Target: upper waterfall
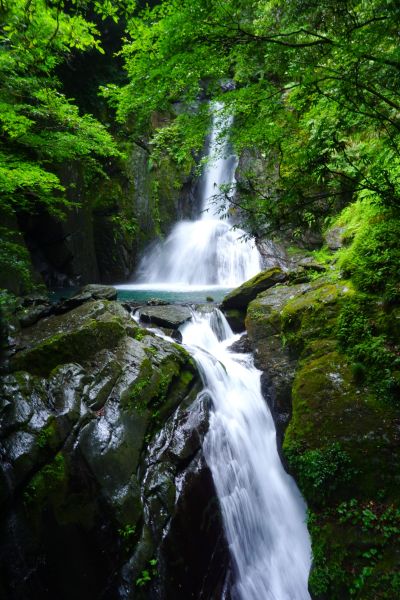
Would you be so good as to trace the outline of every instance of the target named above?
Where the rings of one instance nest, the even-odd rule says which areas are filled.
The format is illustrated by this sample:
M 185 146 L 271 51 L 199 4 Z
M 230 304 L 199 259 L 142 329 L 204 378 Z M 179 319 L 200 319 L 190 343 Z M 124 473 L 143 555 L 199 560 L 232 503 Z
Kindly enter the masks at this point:
M 230 189 L 234 186 L 237 157 L 230 151 L 229 141 L 224 133 L 228 128 L 233 118 L 221 116 L 222 105 L 214 103 L 211 135 L 208 156 L 209 160 L 204 173 L 201 200 L 201 217 L 194 221 L 179 221 L 164 241 L 157 243 L 155 247 L 141 259 L 136 280 L 141 283 L 160 284 L 179 286 L 205 286 L 214 285 L 228 287 L 235 287 L 256 274 L 260 269 L 260 256 L 253 242 L 245 239 L 245 232 L 239 229 L 234 229 L 228 219 L 221 220 L 218 215 L 226 209 L 225 203 L 229 201 L 229 196 L 220 193 L 221 187 L 225 185 Z

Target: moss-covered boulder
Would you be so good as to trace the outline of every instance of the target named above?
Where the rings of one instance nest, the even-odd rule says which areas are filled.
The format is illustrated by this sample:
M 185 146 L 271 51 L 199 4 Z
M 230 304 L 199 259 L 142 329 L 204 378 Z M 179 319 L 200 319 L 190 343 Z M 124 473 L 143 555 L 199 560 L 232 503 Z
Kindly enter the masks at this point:
M 260 273 L 237 288 L 229 293 L 223 300 L 221 307 L 223 311 L 233 309 L 245 310 L 250 302 L 257 297 L 258 294 L 272 287 L 278 283 L 286 281 L 288 276 L 280 268 L 276 267 Z
M 349 281 L 320 277 L 313 281 L 294 285 L 278 285 L 260 294 L 249 304 L 246 319 L 249 340 L 255 352 L 256 365 L 263 370 L 263 389 L 274 415 L 278 430 L 278 442 L 283 441 L 283 454 L 309 505 L 309 529 L 312 537 L 313 567 L 310 578 L 310 589 L 314 598 L 320 600 L 396 598 L 399 592 L 398 567 L 400 552 L 398 537 L 400 526 L 399 494 L 400 482 L 399 406 L 385 395 L 355 359 L 369 361 L 374 356 L 377 365 L 396 348 L 396 308 L 386 306 L 378 300 L 364 298 Z M 384 343 L 390 336 L 391 345 L 386 348 Z M 382 378 L 389 377 L 382 371 Z

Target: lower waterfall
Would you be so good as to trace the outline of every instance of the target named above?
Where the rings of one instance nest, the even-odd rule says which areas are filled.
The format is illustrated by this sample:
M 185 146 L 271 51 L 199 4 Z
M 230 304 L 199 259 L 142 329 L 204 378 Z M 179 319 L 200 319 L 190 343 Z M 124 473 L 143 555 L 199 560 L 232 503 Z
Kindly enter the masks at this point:
M 233 563 L 234 580 L 231 592 L 233 600 L 305 600 L 310 598 L 307 583 L 311 562 L 311 550 L 309 537 L 305 522 L 306 507 L 294 481 L 284 470 L 277 451 L 275 426 L 269 410 L 261 394 L 260 372 L 253 366 L 252 355 L 231 353 L 229 346 L 241 336 L 234 335 L 222 313 L 216 309 L 204 314 L 194 313 L 191 321 L 182 327 L 183 341 L 196 360 L 206 389 L 214 403 L 210 424 L 203 448 L 206 460 L 211 470 L 219 499 L 226 534 Z

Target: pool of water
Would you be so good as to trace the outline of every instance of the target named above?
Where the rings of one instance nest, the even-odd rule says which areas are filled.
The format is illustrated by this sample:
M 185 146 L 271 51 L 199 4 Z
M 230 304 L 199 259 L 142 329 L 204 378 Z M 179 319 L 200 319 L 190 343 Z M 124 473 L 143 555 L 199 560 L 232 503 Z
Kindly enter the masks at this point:
M 199 303 L 212 302 L 219 303 L 232 288 L 228 288 L 219 286 L 177 286 L 172 290 L 171 285 L 153 284 L 150 288 L 148 284 L 127 285 L 119 285 L 115 286 L 118 291 L 118 300 L 125 301 L 146 302 L 151 299 L 158 299 L 173 303 Z
M 116 285 L 118 295 L 117 299 L 122 302 L 129 301 L 140 303 L 145 303 L 151 299 L 157 299 L 166 301 L 172 303 L 191 303 L 200 304 L 208 302 L 220 303 L 224 297 L 233 288 L 224 288 L 217 286 L 199 287 L 201 286 L 183 286 L 177 289 L 169 289 L 168 286 L 159 285 L 155 285 L 150 288 L 144 284 L 134 285 Z M 52 302 L 56 302 L 63 298 L 67 298 L 77 292 L 79 288 L 59 288 L 61 289 L 52 290 L 49 295 Z

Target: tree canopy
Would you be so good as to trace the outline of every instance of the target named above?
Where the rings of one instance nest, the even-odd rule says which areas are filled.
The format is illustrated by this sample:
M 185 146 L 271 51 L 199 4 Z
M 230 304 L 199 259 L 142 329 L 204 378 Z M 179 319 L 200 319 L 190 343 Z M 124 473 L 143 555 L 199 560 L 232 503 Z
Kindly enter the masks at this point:
M 250 149 L 265 163 L 261 173 L 245 169 L 240 180 L 240 205 L 246 225 L 253 233 L 287 226 L 312 224 L 339 208 L 355 194 L 391 207 L 398 207 L 400 198 L 399 117 L 400 50 L 398 40 L 399 4 L 392 0 L 306 1 L 292 2 L 247 0 L 219 2 L 207 0 L 167 0 L 152 8 L 148 8 L 128 22 L 130 40 L 123 48 L 129 82 L 123 89 L 107 88 L 105 92 L 117 106 L 120 121 L 132 117 L 139 132 L 147 129 L 153 111 L 171 111 L 177 102 L 185 102 L 189 110 L 180 113 L 174 121 L 155 136 L 155 148 L 162 147 L 179 161 L 200 147 L 205 125 L 205 115 L 193 108 L 204 93 L 210 98 L 222 100 L 226 111 L 235 115 L 231 136 L 238 153 Z M 223 85 L 229 80 L 235 85 Z

